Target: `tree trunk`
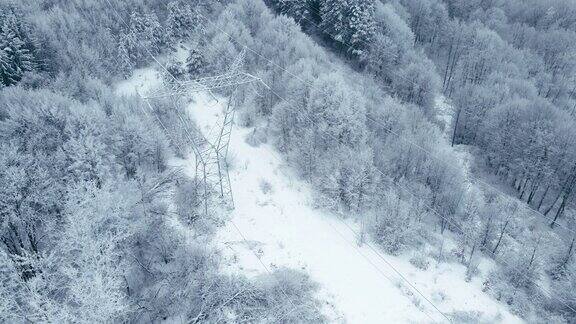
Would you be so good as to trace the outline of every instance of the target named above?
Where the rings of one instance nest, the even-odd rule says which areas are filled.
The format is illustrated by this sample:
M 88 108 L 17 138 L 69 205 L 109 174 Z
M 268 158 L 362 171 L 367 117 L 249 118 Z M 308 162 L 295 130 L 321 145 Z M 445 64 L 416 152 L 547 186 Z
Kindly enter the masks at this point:
M 539 211 L 547 194 L 550 187 L 550 185 L 548 185 L 545 190 L 538 204 L 536 209 Z
M 442 90 L 445 95 L 446 88 L 446 85 L 448 74 L 451 58 L 453 50 L 453 40 L 450 44 L 447 61 L 446 60 L 446 65 L 443 79 Z
M 552 222 L 550 226 L 553 227 L 556 221 L 563 213 L 565 209 L 566 204 L 571 194 L 573 189 L 576 185 L 576 163 L 572 169 L 572 170 L 570 175 L 566 181 L 562 189 L 561 188 L 561 192 L 563 192 L 563 198 L 560 206 L 557 211 L 553 221 Z
M 544 215 L 546 215 L 546 217 L 560 198 L 563 192 L 559 191 L 558 195 L 553 201 L 551 205 L 544 211 Z
M 451 82 L 456 66 L 458 59 L 457 54 L 458 56 L 458 47 L 460 40 L 459 38 L 458 38 L 455 50 L 452 58 L 452 62 L 450 66 L 450 70 L 447 81 L 446 86 L 446 90 L 450 89 L 448 96 L 451 96 L 452 92 L 452 90 L 450 87 Z
M 529 204 L 530 205 L 534 198 L 537 191 L 538 191 L 539 187 L 540 180 L 540 176 L 538 176 L 536 180 L 534 180 L 532 184 L 530 193 L 527 200 L 527 204 Z
M 527 269 L 530 269 L 535 259 L 536 252 L 540 242 L 541 237 L 539 237 L 535 246 L 534 247 L 529 264 L 528 265 Z
M 492 252 L 493 255 L 495 256 L 496 253 L 498 248 L 501 243 L 503 236 L 505 232 L 505 230 L 509 222 L 509 218 L 508 218 L 505 223 L 500 232 L 499 238 L 496 245 L 495 246 Z
M 493 216 L 491 216 L 488 221 L 482 242 L 482 247 L 485 247 L 487 243 L 489 234 L 491 228 L 491 224 L 492 222 Z
M 550 226 L 552 229 L 556 223 L 556 222 L 561 215 L 563 214 L 566 204 L 567 199 L 566 195 L 564 195 L 561 203 L 559 208 L 558 208 L 555 216 Z
M 467 267 L 469 270 L 472 263 L 473 256 L 476 248 L 476 242 L 473 246 L 470 254 L 468 263 Z
M 531 182 L 531 180 L 527 179 L 522 189 L 521 195 L 520 196 L 520 200 L 523 200 L 523 198 L 526 192 L 526 190 L 529 186 L 528 185 L 529 182 Z
M 575 235 L 572 240 L 567 254 L 563 262 L 562 267 L 565 267 L 568 263 L 569 262 L 572 255 L 574 245 L 576 237 Z
M 455 122 L 453 129 L 453 133 L 452 137 L 451 146 L 453 147 L 455 143 L 455 140 L 458 126 L 461 110 L 462 108 L 459 107 L 457 111 Z

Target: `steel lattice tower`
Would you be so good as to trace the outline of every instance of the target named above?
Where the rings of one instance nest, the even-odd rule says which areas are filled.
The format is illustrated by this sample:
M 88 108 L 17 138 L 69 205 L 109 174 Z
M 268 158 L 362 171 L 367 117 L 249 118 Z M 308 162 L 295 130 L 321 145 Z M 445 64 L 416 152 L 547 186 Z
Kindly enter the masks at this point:
M 214 96 L 211 91 L 217 89 L 232 88 L 231 96 L 229 95 L 222 122 L 216 140 L 212 142 L 199 132 L 191 132 L 191 128 L 182 116 L 178 115 L 187 138 L 191 144 L 195 159 L 195 178 L 201 181 L 203 187 L 204 213 L 208 214 L 208 202 L 212 188 L 218 191 L 221 198 L 225 200 L 230 207 L 234 208 L 234 202 L 229 173 L 226 164 L 236 106 L 234 102 L 234 98 L 239 86 L 257 82 L 269 88 L 261 79 L 245 72 L 241 71 L 245 55 L 244 49 L 231 65 L 226 73 L 219 75 L 200 78 L 182 82 L 176 81 L 158 90 L 151 92 L 143 98 L 153 111 L 151 100 L 164 98 L 170 100 L 175 110 L 187 103 L 186 99 L 194 93 L 207 92 Z

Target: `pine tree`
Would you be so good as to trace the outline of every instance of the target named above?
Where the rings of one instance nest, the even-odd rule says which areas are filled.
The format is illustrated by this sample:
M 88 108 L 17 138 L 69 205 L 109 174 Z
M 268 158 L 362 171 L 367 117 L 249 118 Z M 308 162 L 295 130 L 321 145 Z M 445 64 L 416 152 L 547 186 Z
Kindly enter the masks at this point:
M 120 41 L 123 45 L 128 53 L 131 63 L 137 65 L 145 61 L 149 51 L 154 54 L 158 54 L 167 42 L 167 38 L 164 30 L 160 24 L 157 17 L 154 13 L 147 13 L 143 14 L 134 10 L 130 16 L 130 24 L 129 29 L 125 30 L 121 36 Z M 126 58 L 124 58 L 124 62 L 127 63 Z
M 15 83 L 16 81 L 13 76 L 15 71 L 12 71 L 12 66 L 9 61 L 9 57 L 7 51 L 6 53 L 3 37 L 4 35 L 0 34 L 0 86 L 5 86 L 10 85 Z
M 349 24 L 350 44 L 352 48 L 347 49 L 354 55 L 361 56 L 368 47 L 375 33 L 374 8 L 373 2 L 369 0 L 351 0 L 349 3 Z
M 340 44 L 340 48 L 345 48 L 347 52 L 356 56 L 362 56 L 366 50 L 375 33 L 374 8 L 373 0 L 324 0 L 321 4 L 321 22 L 320 27 Z
M 349 38 L 347 24 L 347 9 L 349 5 L 347 0 L 324 0 L 321 4 L 320 9 L 321 21 L 320 27 L 333 37 L 336 41 L 343 42 L 347 42 Z
M 22 38 L 18 22 L 16 16 L 12 13 L 7 14 L 3 14 L 4 20 L 1 26 L 0 33 L 0 80 L 2 84 L 7 86 L 15 84 L 20 81 L 24 73 L 28 71 L 32 71 L 37 67 L 34 57 L 26 45 Z
M 201 52 L 195 48 L 191 49 L 188 57 L 186 61 L 186 67 L 188 72 L 191 77 L 194 77 L 200 75 L 204 71 L 206 64 L 205 60 Z
M 307 22 L 312 19 L 310 7 L 310 0 L 275 0 L 274 5 L 279 12 L 294 18 L 296 22 L 297 22 L 305 26 Z
M 118 62 L 120 66 L 118 67 L 125 77 L 128 77 L 131 73 L 133 66 L 129 51 L 127 45 L 128 40 L 126 38 L 124 34 L 120 39 L 118 46 Z
M 181 6 L 176 2 L 170 2 L 167 7 L 168 9 L 168 17 L 166 23 L 167 32 L 168 36 L 171 41 L 176 41 L 190 36 L 191 32 L 194 28 L 196 24 L 197 20 L 190 6 L 189 5 Z
M 144 32 L 145 38 L 148 42 L 150 49 L 155 53 L 159 53 L 164 45 L 168 43 L 165 31 L 161 25 L 155 13 L 146 13 L 143 18 L 144 24 Z

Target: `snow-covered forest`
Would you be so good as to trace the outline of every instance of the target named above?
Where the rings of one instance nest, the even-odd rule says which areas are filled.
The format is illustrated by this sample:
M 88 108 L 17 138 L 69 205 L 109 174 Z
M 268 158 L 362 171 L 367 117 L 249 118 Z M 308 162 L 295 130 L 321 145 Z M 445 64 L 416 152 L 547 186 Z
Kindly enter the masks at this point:
M 0 323 L 111 323 L 576 323 L 576 104 L 576 2 L 569 0 L 0 0 Z

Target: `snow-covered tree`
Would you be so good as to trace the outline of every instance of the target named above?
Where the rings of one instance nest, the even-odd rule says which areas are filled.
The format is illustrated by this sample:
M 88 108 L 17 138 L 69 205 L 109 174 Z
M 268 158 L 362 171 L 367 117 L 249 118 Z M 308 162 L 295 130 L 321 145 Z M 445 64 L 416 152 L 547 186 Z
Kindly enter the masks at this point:
M 23 29 L 20 24 L 16 15 L 12 12 L 2 12 L 0 15 L 3 18 L 0 27 L 0 82 L 6 86 L 15 84 L 22 79 L 23 73 L 31 71 L 37 68 L 36 61 L 31 50 L 31 44 L 26 44 L 26 38 L 22 33 Z
M 428 64 L 418 62 L 409 64 L 398 71 L 399 76 L 394 78 L 393 87 L 395 92 L 401 99 L 411 103 L 414 103 L 424 108 L 427 113 L 432 114 L 432 110 L 436 94 L 438 92 L 439 80 L 438 76 L 428 68 Z
M 121 39 L 118 43 L 118 58 L 119 68 L 122 72 L 125 77 L 129 77 L 131 74 L 134 67 L 129 51 L 127 47 L 128 43 L 128 40 L 124 39 L 127 35 L 123 35 Z
M 188 4 L 183 5 L 179 2 L 173 1 L 167 5 L 168 15 L 166 22 L 166 29 L 171 41 L 176 41 L 181 40 L 191 35 L 195 28 L 199 28 L 199 19 Z
M 163 45 L 167 44 L 167 36 L 165 30 L 161 25 L 155 13 L 151 12 L 142 13 L 138 11 L 133 11 L 130 15 L 129 24 L 129 28 L 123 31 L 119 38 L 119 46 L 124 48 L 129 54 L 130 61 L 136 65 L 140 64 L 146 61 L 150 53 L 157 54 L 161 51 Z M 122 60 L 126 63 L 126 57 Z
M 350 0 L 348 9 L 349 11 L 349 15 L 348 19 L 350 39 L 349 42 L 353 49 L 349 49 L 353 55 L 358 56 L 365 55 L 364 51 L 367 51 L 374 37 L 375 30 L 374 11 L 374 2 L 370 0 Z
M 186 69 L 190 77 L 193 78 L 203 74 L 207 67 L 207 64 L 204 57 L 203 53 L 195 47 L 189 50 L 189 54 L 186 60 Z
M 271 0 L 273 6 L 281 13 L 291 17 L 298 23 L 304 26 L 310 25 L 313 21 L 313 14 L 315 14 L 315 1 L 311 0 Z
M 321 2 L 320 10 L 321 22 L 320 26 L 324 31 L 332 36 L 335 41 L 343 43 L 344 42 L 348 42 L 350 38 L 350 31 L 348 27 L 349 22 L 349 18 L 348 12 L 349 4 L 347 0 L 325 0 Z

